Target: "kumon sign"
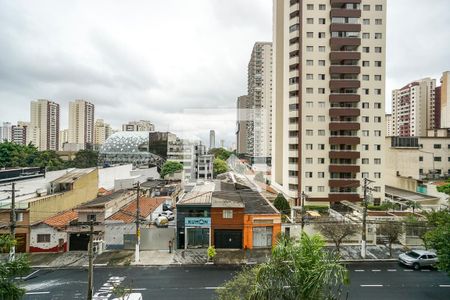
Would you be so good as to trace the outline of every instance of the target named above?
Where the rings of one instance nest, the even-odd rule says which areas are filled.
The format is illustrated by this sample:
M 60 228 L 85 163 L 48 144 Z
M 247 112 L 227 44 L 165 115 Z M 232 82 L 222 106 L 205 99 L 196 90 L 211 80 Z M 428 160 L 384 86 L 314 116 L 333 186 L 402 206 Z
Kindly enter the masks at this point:
M 211 218 L 193 217 L 186 217 L 185 220 L 185 226 L 188 227 L 210 227 L 211 223 Z

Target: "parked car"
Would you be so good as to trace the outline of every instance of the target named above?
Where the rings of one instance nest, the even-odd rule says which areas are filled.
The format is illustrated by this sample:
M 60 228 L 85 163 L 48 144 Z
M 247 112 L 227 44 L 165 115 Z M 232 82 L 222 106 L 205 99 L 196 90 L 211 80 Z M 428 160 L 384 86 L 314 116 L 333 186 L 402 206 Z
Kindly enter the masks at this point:
M 163 206 L 163 211 L 171 211 L 173 210 L 173 206 L 169 204 L 164 203 Z
M 167 217 L 165 216 L 159 216 L 155 221 L 155 225 L 158 227 L 168 227 L 169 223 L 169 221 Z
M 166 218 L 170 221 L 174 220 L 175 217 L 174 216 L 173 212 L 172 212 L 169 210 L 165 211 L 164 211 L 160 214 L 159 215 L 159 216 L 163 216 L 168 217 Z
M 416 270 L 418 270 L 422 267 L 427 267 L 425 266 L 431 267 L 435 266 L 438 261 L 437 255 L 434 253 L 429 251 L 419 250 L 412 250 L 412 251 L 400 254 L 399 257 L 399 262 L 407 266 L 411 266 L 412 267 Z

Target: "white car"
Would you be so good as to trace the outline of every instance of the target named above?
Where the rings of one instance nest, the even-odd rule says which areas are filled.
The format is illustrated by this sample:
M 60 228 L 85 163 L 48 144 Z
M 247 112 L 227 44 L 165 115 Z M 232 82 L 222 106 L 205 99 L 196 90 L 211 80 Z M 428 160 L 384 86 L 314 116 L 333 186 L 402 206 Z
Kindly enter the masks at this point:
M 164 211 L 158 216 L 163 216 L 168 217 L 166 218 L 170 221 L 174 220 L 175 216 L 174 216 L 173 212 L 172 212 L 168 210 L 169 211 Z
M 167 227 L 169 225 L 169 221 L 167 217 L 165 216 L 161 216 L 157 217 L 155 221 L 155 225 L 158 227 Z
M 399 257 L 399 262 L 407 266 L 411 266 L 412 267 L 416 270 L 418 270 L 422 267 L 431 267 L 435 266 L 438 261 L 437 254 L 429 251 L 419 250 L 412 250 L 412 251 L 400 254 Z

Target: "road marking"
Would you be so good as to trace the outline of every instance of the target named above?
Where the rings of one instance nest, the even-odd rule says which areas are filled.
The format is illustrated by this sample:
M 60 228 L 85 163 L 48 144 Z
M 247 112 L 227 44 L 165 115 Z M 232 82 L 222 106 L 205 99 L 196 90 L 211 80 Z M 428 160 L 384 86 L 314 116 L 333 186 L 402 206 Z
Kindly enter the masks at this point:
M 132 291 L 145 291 L 148 289 L 146 288 L 132 288 Z
M 355 272 L 364 272 L 366 270 L 361 270 L 357 269 L 359 270 L 355 270 Z
M 37 295 L 50 294 L 50 292 L 48 291 L 44 292 L 27 292 L 26 295 Z
M 409 269 L 405 269 L 402 271 L 408 272 L 412 272 L 414 270 Z
M 396 269 L 389 269 L 386 271 L 391 272 L 395 272 L 398 270 Z
M 439 285 L 439 287 L 448 288 L 450 288 L 450 285 L 442 284 L 443 285 Z
M 33 272 L 25 277 L 18 277 L 14 278 L 17 280 L 18 279 L 25 280 L 32 276 L 33 275 L 40 271 L 41 270 L 37 270 Z
M 377 269 L 373 269 L 372 272 L 380 272 L 382 270 Z
M 383 287 L 383 285 L 375 284 L 373 285 L 359 285 L 362 287 Z
M 423 269 L 420 271 L 425 272 L 429 272 L 431 270 L 427 269 Z
M 206 287 L 203 289 L 209 290 L 224 289 L 224 287 Z

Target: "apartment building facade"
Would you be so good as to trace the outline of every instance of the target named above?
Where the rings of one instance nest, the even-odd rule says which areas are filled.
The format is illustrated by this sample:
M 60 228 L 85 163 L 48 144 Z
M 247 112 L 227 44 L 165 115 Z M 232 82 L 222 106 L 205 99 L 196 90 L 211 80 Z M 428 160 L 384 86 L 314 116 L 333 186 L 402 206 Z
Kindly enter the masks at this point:
M 112 129 L 110 125 L 106 123 L 105 123 L 103 119 L 98 119 L 95 121 L 94 130 L 94 145 L 100 146 L 104 144 L 109 136 L 112 134 Z
M 383 176 L 385 123 L 384 95 L 385 91 L 386 13 L 386 0 L 274 0 L 274 32 L 273 103 L 272 185 L 299 202 L 300 194 L 305 191 L 307 203 L 326 204 L 345 200 L 357 202 L 363 198 L 362 180 L 365 177 L 373 181 L 373 198 L 381 201 L 384 197 L 384 180 Z
M 27 133 L 27 144 L 30 142 L 36 146 L 40 150 L 51 150 L 58 151 L 59 145 L 60 112 L 60 108 L 59 104 L 48 100 L 31 101 L 30 114 L 30 125 L 29 130 Z
M 17 125 L 13 125 L 11 131 L 11 141 L 17 144 L 24 145 L 26 145 L 27 141 L 27 134 L 30 123 L 28 122 L 19 121 L 18 120 Z
M 440 128 L 450 128 L 450 70 L 443 73 L 440 81 L 441 85 L 436 91 L 437 96 L 436 102 L 439 107 L 439 115 L 440 119 L 439 120 Z
M 92 145 L 94 142 L 94 122 L 95 106 L 91 103 L 84 100 L 76 100 L 69 103 L 69 128 L 68 143 L 74 145 L 79 145 L 78 148 L 83 150 L 88 145 Z
M 400 89 L 397 89 L 392 92 L 392 120 L 394 135 L 397 136 L 425 136 L 428 129 L 435 129 L 435 101 L 436 79 L 426 78 L 412 82 Z
M 126 124 L 123 124 L 122 127 L 122 131 L 155 131 L 155 127 L 154 124 L 147 120 L 142 120 L 138 121 L 131 121 Z
M 12 126 L 10 122 L 3 122 L 2 126 L 0 126 L 0 142 L 6 141 L 11 142 L 12 140 Z
M 252 116 L 252 100 L 248 95 L 238 97 L 237 102 L 237 122 L 236 139 L 237 143 L 236 145 L 237 149 L 237 153 L 242 154 L 250 154 L 249 147 L 249 140 L 253 131 Z

